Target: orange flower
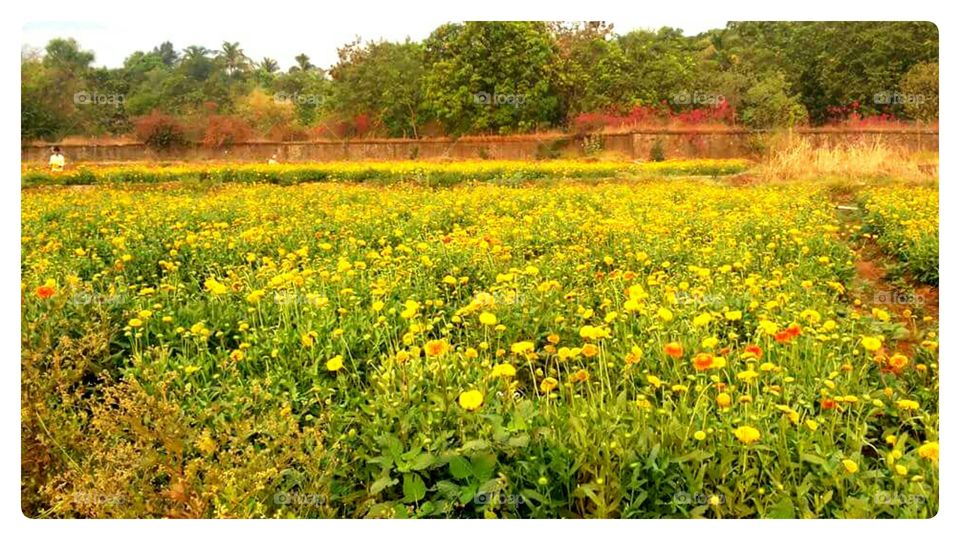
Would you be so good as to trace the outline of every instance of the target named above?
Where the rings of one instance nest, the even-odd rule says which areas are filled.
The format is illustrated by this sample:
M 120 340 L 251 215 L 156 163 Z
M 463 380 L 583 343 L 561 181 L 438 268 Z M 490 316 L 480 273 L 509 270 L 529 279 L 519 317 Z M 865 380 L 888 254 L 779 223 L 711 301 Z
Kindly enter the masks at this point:
M 449 347 L 446 341 L 442 340 L 431 340 L 426 343 L 424 348 L 426 355 L 432 357 L 436 356 L 440 356 L 444 354 L 448 351 Z
M 680 359 L 683 355 L 683 348 L 679 343 L 675 342 L 670 342 L 665 346 L 664 351 L 667 355 L 672 357 L 675 359 Z
M 755 344 L 748 344 L 745 348 L 745 352 L 752 355 L 755 359 L 759 360 L 762 356 L 763 353 L 761 348 Z
M 827 410 L 836 409 L 838 405 L 836 401 L 832 399 L 828 398 L 823 398 L 820 403 L 822 409 Z
M 36 294 L 39 298 L 43 299 L 47 299 L 55 295 L 56 291 L 55 287 L 50 285 L 42 285 L 36 288 Z
M 589 372 L 584 369 L 580 369 L 570 377 L 573 382 L 584 382 L 588 381 L 590 377 Z
M 900 353 L 896 353 L 887 359 L 887 367 L 892 371 L 896 373 L 900 373 L 909 363 L 909 359 L 904 355 Z
M 709 353 L 701 352 L 696 355 L 693 360 L 694 368 L 698 371 L 704 371 L 711 368 L 714 363 L 714 357 Z
M 582 347 L 581 352 L 585 357 L 590 358 L 596 356 L 599 352 L 599 348 L 592 344 L 586 344 Z

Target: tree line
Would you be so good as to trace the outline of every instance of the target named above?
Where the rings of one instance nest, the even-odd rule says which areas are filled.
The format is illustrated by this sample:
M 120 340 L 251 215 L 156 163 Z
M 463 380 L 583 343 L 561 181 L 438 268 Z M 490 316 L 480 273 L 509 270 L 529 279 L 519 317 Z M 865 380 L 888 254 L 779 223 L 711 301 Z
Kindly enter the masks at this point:
M 21 78 L 21 139 L 57 141 L 68 136 L 133 136 L 160 147 L 191 141 L 220 145 L 252 139 L 283 141 L 315 138 L 459 136 L 469 134 L 509 134 L 548 130 L 593 130 L 627 126 L 707 123 L 760 129 L 836 123 L 936 122 L 938 114 L 938 29 L 930 22 L 737 22 L 690 37 L 678 29 L 635 30 L 620 34 L 604 22 L 468 22 L 443 24 L 422 41 L 353 41 L 338 49 L 338 62 L 324 70 L 303 54 L 284 72 L 274 58 L 250 59 L 238 42 L 224 42 L 218 51 L 194 45 L 179 50 L 170 42 L 130 54 L 119 68 L 93 67 L 95 56 L 72 39 L 52 39 L 43 50 L 23 51 Z

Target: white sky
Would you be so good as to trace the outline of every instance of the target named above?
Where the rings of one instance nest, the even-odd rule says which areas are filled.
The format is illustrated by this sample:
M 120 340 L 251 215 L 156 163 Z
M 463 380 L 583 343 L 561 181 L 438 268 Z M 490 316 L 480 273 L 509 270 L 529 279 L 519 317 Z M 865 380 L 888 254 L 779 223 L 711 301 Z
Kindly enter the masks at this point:
M 245 20 L 213 25 L 207 18 L 185 16 L 178 19 L 176 25 L 165 22 L 151 24 L 146 13 L 140 24 L 132 24 L 128 21 L 98 21 L 78 19 L 73 22 L 27 22 L 22 29 L 21 43 L 26 47 L 43 48 L 54 37 L 75 38 L 84 50 L 92 50 L 95 54 L 95 66 L 120 67 L 127 56 L 138 50 L 147 51 L 165 41 L 171 41 L 178 51 L 190 45 L 200 45 L 218 51 L 224 41 L 239 42 L 247 56 L 257 61 L 267 56 L 278 61 L 283 70 L 293 65 L 296 54 L 306 53 L 315 65 L 326 68 L 337 62 L 336 49 L 359 36 L 365 41 L 380 39 L 400 41 L 408 37 L 416 41 L 426 38 L 434 28 L 453 19 L 427 13 L 414 17 L 404 17 L 398 20 L 391 17 L 321 18 L 288 16 L 276 23 L 261 18 L 255 13 L 249 13 Z M 690 36 L 709 29 L 723 27 L 727 20 L 716 15 L 699 14 L 692 10 L 688 14 L 679 13 L 670 18 L 660 15 L 605 20 L 613 23 L 616 33 L 624 33 L 637 28 L 657 29 L 663 26 L 679 27 Z

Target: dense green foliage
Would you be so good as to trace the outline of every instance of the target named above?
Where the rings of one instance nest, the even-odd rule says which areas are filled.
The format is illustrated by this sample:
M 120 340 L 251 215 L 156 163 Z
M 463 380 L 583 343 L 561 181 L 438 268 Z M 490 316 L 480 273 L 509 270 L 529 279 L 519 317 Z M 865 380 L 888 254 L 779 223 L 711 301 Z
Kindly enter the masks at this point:
M 138 119 L 155 112 L 181 121 L 190 140 L 216 142 L 240 138 L 223 125 L 243 132 L 246 125 L 258 138 L 280 140 L 373 135 L 412 137 L 436 135 L 503 134 L 548 129 L 660 121 L 736 123 L 761 128 L 878 118 L 935 121 L 938 114 L 938 30 L 933 24 L 918 22 L 867 22 L 815 23 L 767 22 L 735 23 L 694 36 L 685 36 L 680 29 L 634 30 L 620 35 L 604 23 L 470 22 L 441 25 L 424 42 L 353 42 L 340 49 L 336 65 L 322 70 L 303 55 L 284 73 L 275 59 L 250 60 L 238 43 L 225 42 L 217 52 L 193 45 L 179 51 L 168 41 L 149 51 L 134 51 L 119 68 L 93 68 L 94 56 L 73 40 L 53 39 L 43 51 L 26 52 L 22 58 L 21 138 L 57 140 L 69 135 L 120 135 L 134 132 Z M 225 115 L 238 120 L 224 123 Z

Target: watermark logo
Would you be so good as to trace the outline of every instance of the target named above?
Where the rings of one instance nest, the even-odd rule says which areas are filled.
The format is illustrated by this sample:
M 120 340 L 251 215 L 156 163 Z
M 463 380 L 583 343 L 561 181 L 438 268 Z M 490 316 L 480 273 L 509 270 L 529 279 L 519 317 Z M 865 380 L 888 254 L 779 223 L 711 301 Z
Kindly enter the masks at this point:
M 695 493 L 691 493 L 680 491 L 673 496 L 670 502 L 675 505 L 680 506 L 687 506 L 691 505 L 700 506 L 709 504 L 714 506 L 726 504 L 726 497 L 723 493 L 715 494 L 710 494 L 699 492 Z
M 917 506 L 925 503 L 926 497 L 920 494 L 903 494 L 884 491 L 879 491 L 874 494 L 873 500 L 875 504 L 887 506 Z
M 509 105 L 516 107 L 522 106 L 525 102 L 526 98 L 525 94 L 491 94 L 487 92 L 478 92 L 472 95 L 474 103 L 482 106 Z
M 684 90 L 676 93 L 671 96 L 670 103 L 676 105 L 693 105 L 717 107 L 721 106 L 726 101 L 725 97 L 721 94 L 713 92 L 703 92 L 699 91 L 689 92 Z
M 521 495 L 508 494 L 500 492 L 493 493 L 487 492 L 478 492 L 473 499 L 474 505 L 483 506 L 493 504 L 501 506 L 508 506 L 517 507 L 526 504 L 525 498 Z
M 908 292 L 894 291 L 885 290 L 887 291 L 877 291 L 874 296 L 874 303 L 888 305 L 916 306 L 920 306 L 924 304 L 923 298 L 916 294 Z
M 315 493 L 305 493 L 280 491 L 273 494 L 273 502 L 279 506 L 319 506 L 325 503 L 325 497 Z
M 274 94 L 273 98 L 275 103 L 280 104 L 290 103 L 296 105 L 320 105 L 324 100 L 323 96 L 315 94 L 302 94 L 297 92 L 291 93 L 283 92 L 282 91 Z
M 73 493 L 72 498 L 74 504 L 88 506 L 113 506 L 122 504 L 124 500 L 123 496 L 115 494 L 110 494 L 99 491 L 81 491 Z
M 125 101 L 125 94 L 91 92 L 85 90 L 74 93 L 73 97 L 73 101 L 77 106 L 98 105 L 121 106 Z
M 898 91 L 882 91 L 874 94 L 873 99 L 873 103 L 877 105 L 905 105 L 903 104 L 918 105 L 922 104 L 927 101 L 927 97 L 922 94 L 905 94 Z

